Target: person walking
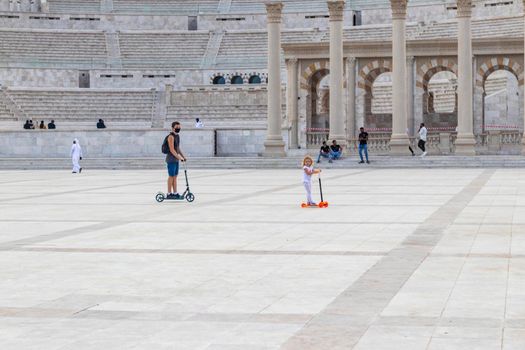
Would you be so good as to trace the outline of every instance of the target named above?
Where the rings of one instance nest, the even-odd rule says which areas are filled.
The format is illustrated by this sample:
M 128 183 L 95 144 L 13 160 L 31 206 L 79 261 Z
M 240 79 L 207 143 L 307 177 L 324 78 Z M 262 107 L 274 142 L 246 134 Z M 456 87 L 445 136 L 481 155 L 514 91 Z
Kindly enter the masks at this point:
M 420 126 L 419 133 L 419 137 L 418 146 L 422 151 L 421 157 L 425 157 L 427 154 L 426 150 L 427 134 L 427 128 L 426 128 L 424 123 L 421 123 Z
M 168 173 L 167 188 L 167 199 L 180 199 L 181 197 L 177 190 L 177 178 L 179 170 L 179 161 L 186 161 L 186 158 L 180 148 L 180 137 L 181 125 L 178 121 L 172 122 L 172 130 L 169 135 L 165 139 L 162 148 L 163 151 L 166 155 L 166 160 Z
M 367 146 L 369 134 L 365 131 L 364 127 L 360 127 L 359 142 L 359 152 L 360 160 L 359 164 L 361 164 L 365 163 L 363 156 L 363 151 L 366 159 L 366 163 L 369 164 L 368 150 Z
M 75 138 L 72 145 L 70 155 L 72 159 L 73 168 L 72 173 L 81 173 L 82 169 L 80 165 L 79 161 L 82 160 L 82 149 L 79 143 L 78 139 Z

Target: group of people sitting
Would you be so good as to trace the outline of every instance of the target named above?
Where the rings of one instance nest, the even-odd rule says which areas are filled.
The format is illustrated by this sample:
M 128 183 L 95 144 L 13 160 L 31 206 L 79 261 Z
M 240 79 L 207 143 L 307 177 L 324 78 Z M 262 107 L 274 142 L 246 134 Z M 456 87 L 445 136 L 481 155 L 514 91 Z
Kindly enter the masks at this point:
M 23 128 L 27 130 L 42 129 L 56 129 L 56 126 L 54 120 L 52 120 L 46 125 L 44 121 L 42 120 L 39 125 L 38 122 L 34 124 L 32 120 L 26 120 L 26 121 L 23 126 Z M 97 129 L 105 129 L 106 127 L 104 121 L 101 119 L 99 119 L 96 125 Z
M 323 141 L 317 161 L 317 163 L 321 163 L 321 158 L 327 158 L 329 163 L 331 163 L 335 160 L 340 159 L 342 155 L 342 146 L 338 145 L 336 140 L 332 140 L 332 145 L 328 146 L 326 141 Z M 365 163 L 365 158 L 367 164 L 369 164 L 368 151 L 368 146 L 367 148 L 369 134 L 365 130 L 363 127 L 361 127 L 359 137 L 359 153 L 360 159 L 359 163 L 361 164 Z
M 56 129 L 56 126 L 53 119 L 46 125 L 44 121 L 42 120 L 39 125 L 37 121 L 35 124 L 34 124 L 32 120 L 26 120 L 26 121 L 23 127 L 25 129 Z
M 329 163 L 332 163 L 334 159 L 335 160 L 341 158 L 342 154 L 342 146 L 338 145 L 336 140 L 332 140 L 332 145 L 328 146 L 326 141 L 323 141 L 317 161 L 317 163 L 321 163 L 321 158 L 327 158 Z

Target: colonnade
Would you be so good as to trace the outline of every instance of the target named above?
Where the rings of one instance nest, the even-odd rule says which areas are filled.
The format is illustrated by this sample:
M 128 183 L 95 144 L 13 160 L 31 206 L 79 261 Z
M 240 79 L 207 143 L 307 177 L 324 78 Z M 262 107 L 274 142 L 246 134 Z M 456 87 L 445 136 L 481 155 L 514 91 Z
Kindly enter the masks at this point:
M 343 21 L 345 0 L 327 0 L 330 22 L 330 120 L 329 139 L 335 139 L 344 144 L 348 135 L 355 135 L 355 89 L 356 61 L 355 57 L 346 57 L 346 68 L 343 50 Z M 408 0 L 390 0 L 392 13 L 392 87 L 393 93 L 392 118 L 391 155 L 405 154 L 410 141 L 406 131 L 414 126 L 413 105 L 407 101 L 413 101 L 412 82 L 414 78 L 414 57 L 406 57 L 406 17 Z M 475 155 L 475 141 L 473 129 L 473 79 L 471 26 L 472 0 L 457 0 L 458 43 L 458 118 L 456 148 L 456 155 Z M 280 2 L 266 4 L 268 15 L 269 50 L 268 119 L 268 130 L 266 148 L 266 153 L 272 155 L 285 153 L 281 127 L 282 122 L 280 72 L 280 32 L 281 14 L 283 6 Z M 292 104 L 287 106 L 287 115 L 291 117 L 290 124 L 296 131 L 291 133 L 289 146 L 294 149 L 297 145 L 297 60 L 288 61 L 288 89 L 288 100 Z M 347 79 L 347 104 L 345 109 L 344 102 L 344 78 L 345 74 Z M 525 151 L 525 135 L 522 142 Z M 344 109 L 348 110 L 345 116 Z

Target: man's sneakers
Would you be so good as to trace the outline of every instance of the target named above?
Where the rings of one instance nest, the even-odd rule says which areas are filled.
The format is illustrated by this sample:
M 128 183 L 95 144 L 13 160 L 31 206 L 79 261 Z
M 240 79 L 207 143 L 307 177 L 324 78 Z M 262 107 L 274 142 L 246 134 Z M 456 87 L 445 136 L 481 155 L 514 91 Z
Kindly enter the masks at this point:
M 424 158 L 427 154 L 426 150 L 425 152 L 422 153 L 421 158 Z
M 366 163 L 362 160 L 358 162 L 360 163 L 358 164 L 362 164 Z

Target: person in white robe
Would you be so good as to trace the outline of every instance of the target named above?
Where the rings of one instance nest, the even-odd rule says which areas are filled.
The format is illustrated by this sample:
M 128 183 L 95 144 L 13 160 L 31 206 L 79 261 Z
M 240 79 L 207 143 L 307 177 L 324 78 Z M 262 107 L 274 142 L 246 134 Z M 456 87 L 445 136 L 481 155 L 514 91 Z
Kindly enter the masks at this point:
M 72 173 L 80 173 L 82 170 L 81 165 L 80 167 L 79 161 L 82 160 L 82 149 L 79 143 L 78 139 L 75 138 L 71 149 L 71 155 L 73 167 Z

